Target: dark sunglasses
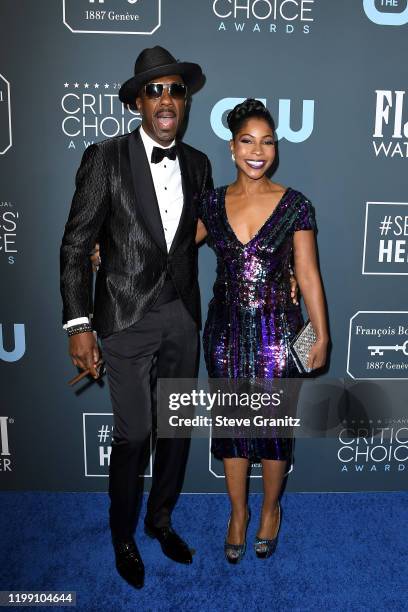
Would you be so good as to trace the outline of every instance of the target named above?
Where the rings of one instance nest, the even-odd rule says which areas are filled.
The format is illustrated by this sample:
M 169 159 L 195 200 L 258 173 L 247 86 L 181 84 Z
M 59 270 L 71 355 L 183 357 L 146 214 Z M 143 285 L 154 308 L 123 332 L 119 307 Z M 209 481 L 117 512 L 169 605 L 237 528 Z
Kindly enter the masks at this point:
M 144 86 L 145 95 L 151 99 L 156 99 L 160 98 L 163 94 L 164 88 L 166 88 L 170 97 L 180 100 L 185 98 L 187 94 L 187 88 L 185 84 L 177 82 L 172 83 L 149 83 Z

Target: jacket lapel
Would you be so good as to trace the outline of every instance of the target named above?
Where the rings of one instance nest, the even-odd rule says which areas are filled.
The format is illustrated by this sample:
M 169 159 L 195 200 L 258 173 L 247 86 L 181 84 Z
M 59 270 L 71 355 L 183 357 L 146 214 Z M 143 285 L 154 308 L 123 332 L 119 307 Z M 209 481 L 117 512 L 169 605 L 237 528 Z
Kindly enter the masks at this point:
M 179 223 L 170 250 L 170 254 L 174 252 L 183 237 L 189 210 L 192 202 L 192 178 L 190 173 L 190 169 L 183 145 L 180 141 L 176 145 L 182 181 L 183 197 L 183 207 Z
M 129 142 L 129 153 L 131 169 L 138 210 L 141 214 L 147 228 L 157 244 L 163 251 L 167 253 L 167 248 L 157 198 L 151 173 L 144 146 L 138 129 L 130 133 Z

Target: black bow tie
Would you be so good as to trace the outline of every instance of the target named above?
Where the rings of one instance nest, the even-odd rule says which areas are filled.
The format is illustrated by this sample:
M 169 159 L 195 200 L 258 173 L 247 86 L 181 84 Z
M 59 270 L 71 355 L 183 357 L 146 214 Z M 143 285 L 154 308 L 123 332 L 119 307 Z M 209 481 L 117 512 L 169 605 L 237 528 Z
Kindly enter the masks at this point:
M 167 148 L 162 148 L 154 146 L 152 151 L 151 158 L 151 163 L 159 163 L 166 157 L 172 160 L 175 160 L 177 155 L 176 146 L 174 146 Z

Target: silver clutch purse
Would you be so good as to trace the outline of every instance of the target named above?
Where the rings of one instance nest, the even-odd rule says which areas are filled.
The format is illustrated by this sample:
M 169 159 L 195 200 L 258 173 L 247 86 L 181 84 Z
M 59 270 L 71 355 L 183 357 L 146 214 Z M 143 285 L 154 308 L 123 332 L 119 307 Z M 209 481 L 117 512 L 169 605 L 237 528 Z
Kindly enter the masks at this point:
M 307 364 L 308 358 L 311 348 L 317 339 L 315 331 L 309 319 L 290 343 L 290 350 L 299 372 L 303 373 L 307 373 L 311 372 L 311 368 L 308 368 Z

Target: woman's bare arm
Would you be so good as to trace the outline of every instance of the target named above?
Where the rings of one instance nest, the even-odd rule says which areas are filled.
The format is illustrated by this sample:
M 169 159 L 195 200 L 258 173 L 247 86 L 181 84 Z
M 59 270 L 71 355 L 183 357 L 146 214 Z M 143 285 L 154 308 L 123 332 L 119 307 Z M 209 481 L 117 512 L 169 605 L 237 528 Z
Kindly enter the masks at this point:
M 302 230 L 294 232 L 294 256 L 295 274 L 302 294 L 304 299 L 306 308 L 310 319 L 317 336 L 317 341 L 311 351 L 309 358 L 309 367 L 315 368 L 322 367 L 325 362 L 329 335 L 327 322 L 325 300 L 322 282 L 318 266 L 315 236 L 313 230 Z

